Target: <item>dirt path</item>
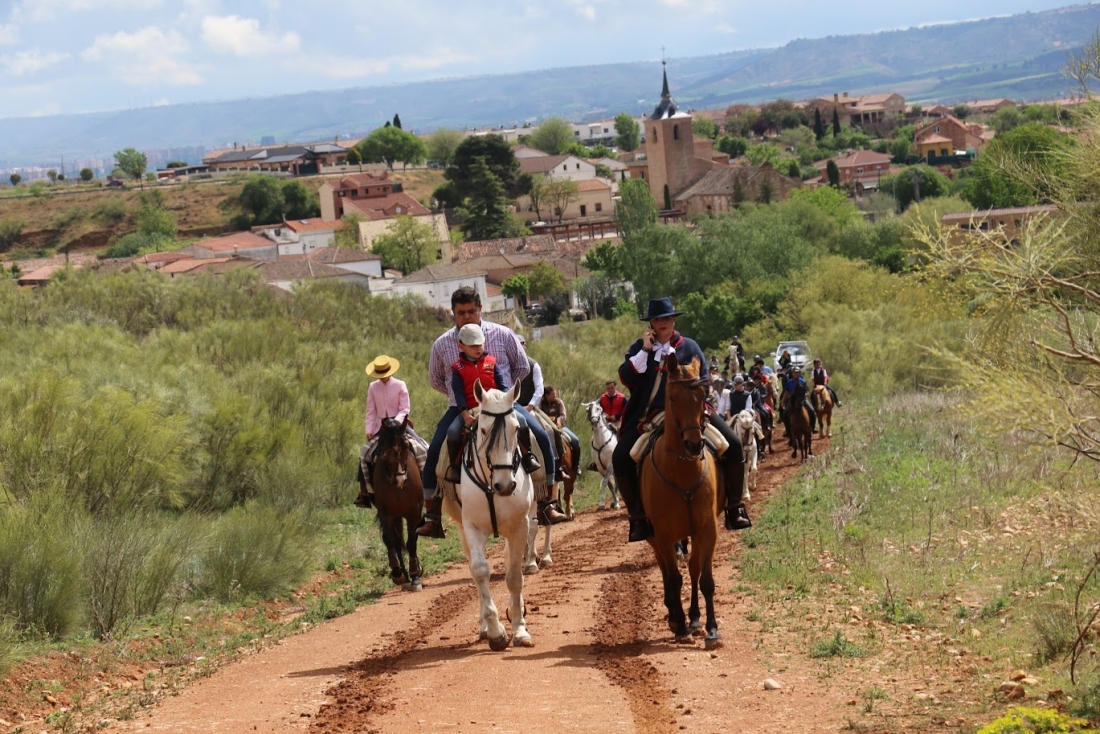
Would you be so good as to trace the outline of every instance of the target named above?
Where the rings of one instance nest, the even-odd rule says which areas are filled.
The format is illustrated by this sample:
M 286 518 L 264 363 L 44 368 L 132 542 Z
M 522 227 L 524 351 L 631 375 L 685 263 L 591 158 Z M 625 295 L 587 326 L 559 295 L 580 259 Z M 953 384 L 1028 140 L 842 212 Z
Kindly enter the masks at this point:
M 424 732 L 544 731 L 611 732 L 710 732 L 839 731 L 842 719 L 843 694 L 825 689 L 810 668 L 785 659 L 777 673 L 759 659 L 744 621 L 752 602 L 735 593 L 737 536 L 723 532 L 717 556 L 718 614 L 725 647 L 714 653 L 672 644 L 661 602 L 660 577 L 647 544 L 625 544 L 626 520 L 620 512 L 589 512 L 554 530 L 554 566 L 526 579 L 525 596 L 534 648 L 491 653 L 486 643 L 477 643 L 477 599 L 466 567 L 460 564 L 426 581 L 424 593 L 391 592 L 378 602 L 215 673 L 128 726 L 135 731 L 206 732 Z M 754 505 L 799 468 L 784 456 L 768 458 Z M 499 604 L 505 599 L 500 548 L 494 551 L 494 595 Z M 782 680 L 783 689 L 765 692 L 761 682 L 770 676 Z

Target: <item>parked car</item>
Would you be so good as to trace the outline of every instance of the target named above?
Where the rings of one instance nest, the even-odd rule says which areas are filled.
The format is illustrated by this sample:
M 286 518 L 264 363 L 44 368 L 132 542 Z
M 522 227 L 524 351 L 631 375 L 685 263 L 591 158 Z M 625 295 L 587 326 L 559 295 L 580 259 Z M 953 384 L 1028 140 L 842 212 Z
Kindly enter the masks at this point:
M 799 366 L 802 370 L 806 370 L 812 363 L 812 354 L 806 342 L 804 341 L 780 341 L 773 356 L 773 368 L 778 371 L 780 367 L 779 361 L 784 351 L 788 352 L 791 358 L 793 364 Z
M 107 182 L 106 186 L 109 188 L 124 188 L 125 184 L 123 180 L 119 179 L 112 179 Z

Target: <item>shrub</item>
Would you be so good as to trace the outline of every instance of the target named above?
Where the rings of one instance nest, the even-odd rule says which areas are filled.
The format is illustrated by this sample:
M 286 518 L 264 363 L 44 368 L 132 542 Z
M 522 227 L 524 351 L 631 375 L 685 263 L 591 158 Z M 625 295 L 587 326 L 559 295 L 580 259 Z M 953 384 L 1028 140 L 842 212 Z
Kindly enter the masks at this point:
M 832 638 L 820 641 L 814 645 L 810 653 L 810 657 L 815 658 L 842 657 L 863 657 L 866 653 L 863 649 L 849 641 L 845 637 L 839 628 Z
M 1037 655 L 1040 662 L 1044 663 L 1061 659 L 1070 651 L 1078 635 L 1073 612 L 1069 605 L 1063 602 L 1051 602 L 1043 605 L 1042 612 L 1032 617 L 1032 625 L 1035 632 L 1038 645 Z
M 6 252 L 12 248 L 20 235 L 25 224 L 24 220 L 10 217 L 0 218 L 0 252 Z
M 93 211 L 93 217 L 98 220 L 106 224 L 111 225 L 118 224 L 126 218 L 128 211 L 125 202 L 120 198 L 112 196 L 101 200 L 95 207 Z
M 1041 709 L 1017 707 L 1010 710 L 1003 716 L 978 730 L 978 734 L 1070 734 L 1074 733 L 1081 734 L 1093 733 L 1098 730 L 1089 727 L 1088 722 L 1082 719 L 1077 719 L 1052 709 Z
M 308 519 L 304 511 L 282 514 L 274 508 L 253 502 L 233 509 L 221 517 L 216 524 L 208 545 L 201 555 L 200 589 L 224 601 L 234 601 L 255 596 L 265 598 L 281 593 L 304 579 L 308 571 L 313 545 Z
M 4 674 L 20 659 L 22 650 L 21 637 L 18 629 L 12 620 L 7 616 L 0 614 L 0 675 Z
M 135 232 L 122 237 L 115 242 L 100 254 L 100 258 L 107 259 L 133 257 L 140 254 L 144 251 L 159 251 L 161 243 L 166 243 L 168 241 L 158 237 L 151 237 L 147 235 Z

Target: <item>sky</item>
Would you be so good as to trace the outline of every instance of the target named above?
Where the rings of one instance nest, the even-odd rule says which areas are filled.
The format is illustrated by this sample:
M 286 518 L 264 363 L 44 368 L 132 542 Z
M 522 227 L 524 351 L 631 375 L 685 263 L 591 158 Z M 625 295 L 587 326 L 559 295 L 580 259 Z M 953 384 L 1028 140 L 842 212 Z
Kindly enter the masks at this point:
M 0 118 L 112 110 L 386 84 L 557 67 L 660 59 L 663 53 L 672 58 L 778 46 L 795 39 L 870 32 L 1042 10 L 1068 5 L 1068 0 L 924 0 L 920 3 L 800 0 L 490 0 L 39 0 L 0 0 Z

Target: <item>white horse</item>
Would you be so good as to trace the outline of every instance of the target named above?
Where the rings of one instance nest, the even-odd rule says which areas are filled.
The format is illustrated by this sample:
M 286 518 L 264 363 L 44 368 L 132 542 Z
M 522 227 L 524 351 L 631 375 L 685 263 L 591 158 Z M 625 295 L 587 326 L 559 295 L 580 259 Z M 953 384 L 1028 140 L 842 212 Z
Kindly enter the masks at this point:
M 519 395 L 519 382 L 507 394 L 494 389 L 486 391 L 478 380 L 473 389 L 480 407 L 475 430 L 463 459 L 461 484 L 456 488 L 459 503 L 445 497 L 444 510 L 459 524 L 463 548 L 469 560 L 471 573 L 478 589 L 480 605 L 479 639 L 488 639 L 491 649 L 497 651 L 506 649 L 509 643 L 508 633 L 500 619 L 490 591 L 490 565 L 486 556 L 486 547 L 489 536 L 497 532 L 506 539 L 506 582 L 510 595 L 509 613 L 515 646 L 531 647 L 533 643 L 525 623 L 523 593 L 523 565 L 530 520 L 534 514 L 535 497 L 532 480 L 523 470 L 517 436 L 519 422 L 513 407 Z
M 760 430 L 756 423 L 754 413 L 747 409 L 741 411 L 732 417 L 729 424 L 741 441 L 744 453 L 744 463 L 745 467 L 743 499 L 747 501 L 751 498 L 750 489 L 755 490 L 757 485 L 758 463 L 757 436 Z
M 611 461 L 613 453 L 617 446 L 617 435 L 608 422 L 599 401 L 582 403 L 587 411 L 587 416 L 592 428 L 592 436 L 590 446 L 592 460 L 602 477 L 598 497 L 598 502 L 597 506 L 599 510 L 605 509 L 604 498 L 604 490 L 608 489 L 610 496 L 612 509 L 620 509 L 619 493 L 615 484 Z

